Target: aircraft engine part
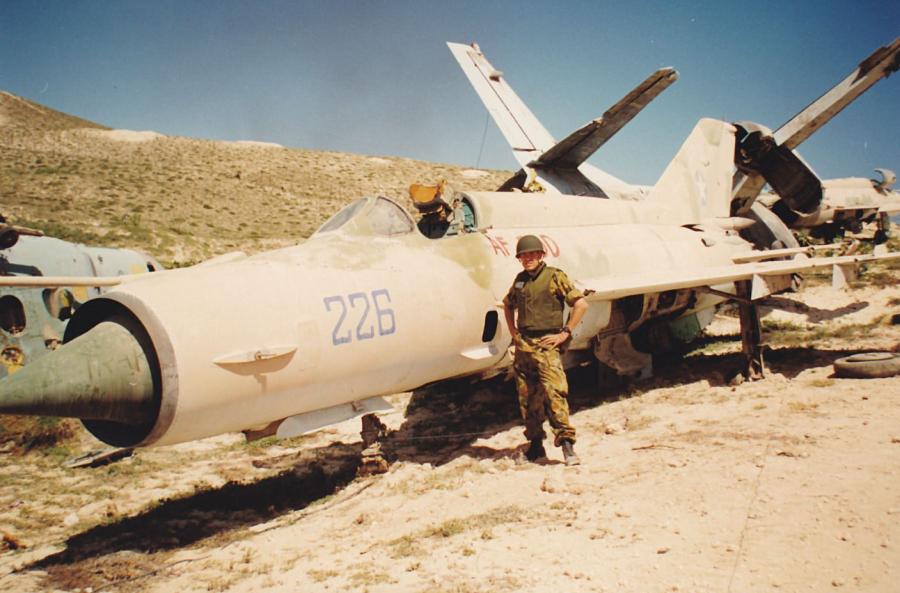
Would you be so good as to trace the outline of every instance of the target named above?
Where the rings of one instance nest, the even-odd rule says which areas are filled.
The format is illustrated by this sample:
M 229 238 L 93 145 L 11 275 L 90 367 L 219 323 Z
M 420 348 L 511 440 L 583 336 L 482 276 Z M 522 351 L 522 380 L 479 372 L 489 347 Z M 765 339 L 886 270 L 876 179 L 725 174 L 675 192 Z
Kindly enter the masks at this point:
M 159 407 L 159 373 L 155 353 L 140 325 L 127 316 L 119 314 L 105 319 L 74 340 L 59 347 L 53 358 L 43 357 L 30 363 L 28 373 L 18 372 L 11 375 L 6 382 L 3 395 L 4 411 L 8 413 L 77 417 L 83 420 L 89 430 L 99 435 L 124 426 L 128 436 L 121 437 L 111 434 L 111 439 L 116 442 L 135 438 L 138 433 L 146 434 L 155 422 Z
M 0 250 L 9 248 L 13 246 L 18 242 L 19 236 L 19 232 L 15 229 L 6 225 L 0 225 Z
M 835 374 L 839 377 L 852 378 L 884 378 L 900 374 L 900 356 L 887 352 L 873 352 L 871 353 L 861 353 L 837 359 L 834 363 Z
M 738 122 L 734 124 L 737 129 L 735 152 L 735 165 L 745 173 L 755 173 L 761 175 L 781 198 L 784 204 L 783 211 L 779 216 L 790 225 L 793 220 L 785 220 L 786 217 L 807 215 L 815 212 L 821 203 L 823 192 L 821 181 L 803 160 L 790 149 L 777 143 L 770 130 L 764 126 L 750 122 Z
M 634 349 L 629 334 L 614 334 L 597 341 L 593 352 L 599 362 L 613 369 L 620 375 L 628 375 L 640 378 L 646 378 L 652 376 L 652 355 Z
M 776 248 L 791 248 L 799 247 L 798 241 L 784 222 L 775 214 L 759 202 L 754 202 L 746 216 L 752 219 L 757 223 L 739 232 L 740 236 L 754 245 L 757 249 L 766 250 Z

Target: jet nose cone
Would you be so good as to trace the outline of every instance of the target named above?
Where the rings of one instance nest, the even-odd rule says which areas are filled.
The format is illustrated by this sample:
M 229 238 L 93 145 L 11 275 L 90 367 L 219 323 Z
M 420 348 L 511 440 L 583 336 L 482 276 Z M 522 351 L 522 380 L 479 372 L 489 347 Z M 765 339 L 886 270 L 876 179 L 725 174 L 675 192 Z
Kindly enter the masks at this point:
M 80 336 L 0 381 L 0 413 L 11 414 L 73 417 L 85 420 L 102 420 L 133 425 L 146 424 L 153 421 L 158 409 L 158 389 L 154 386 L 153 371 L 144 349 L 129 329 L 124 325 L 115 321 L 104 321 Z

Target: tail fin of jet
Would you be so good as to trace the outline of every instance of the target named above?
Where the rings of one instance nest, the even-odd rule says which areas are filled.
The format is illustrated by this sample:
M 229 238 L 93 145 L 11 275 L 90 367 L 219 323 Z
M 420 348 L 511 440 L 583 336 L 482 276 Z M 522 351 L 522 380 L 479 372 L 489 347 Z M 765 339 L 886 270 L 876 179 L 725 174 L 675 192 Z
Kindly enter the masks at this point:
M 714 218 L 724 218 L 730 216 L 731 189 L 734 163 L 735 127 L 719 120 L 701 119 L 694 128 L 649 194 L 647 201 L 657 201 L 667 213 L 676 213 L 679 224 L 697 223 Z

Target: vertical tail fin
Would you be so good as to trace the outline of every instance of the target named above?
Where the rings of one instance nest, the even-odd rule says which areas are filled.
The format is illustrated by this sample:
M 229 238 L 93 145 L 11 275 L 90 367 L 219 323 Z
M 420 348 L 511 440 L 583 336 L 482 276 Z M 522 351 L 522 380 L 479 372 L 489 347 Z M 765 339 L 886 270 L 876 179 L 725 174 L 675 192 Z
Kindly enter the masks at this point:
M 734 163 L 735 128 L 727 123 L 711 119 L 700 119 L 674 158 L 667 167 L 646 200 L 657 202 L 669 212 L 675 212 L 680 224 L 697 223 L 710 218 L 728 217 L 730 213 L 731 189 Z

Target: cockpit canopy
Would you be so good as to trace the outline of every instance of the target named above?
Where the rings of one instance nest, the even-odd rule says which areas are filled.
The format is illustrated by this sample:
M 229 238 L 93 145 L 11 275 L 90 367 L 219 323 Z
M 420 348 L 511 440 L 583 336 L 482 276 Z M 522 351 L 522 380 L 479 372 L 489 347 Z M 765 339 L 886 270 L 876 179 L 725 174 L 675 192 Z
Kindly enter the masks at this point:
M 378 236 L 389 237 L 411 233 L 416 226 L 411 217 L 401 206 L 386 197 L 367 197 L 355 201 L 335 214 L 315 232 L 314 236 L 340 230 L 345 233 L 364 236 Z

